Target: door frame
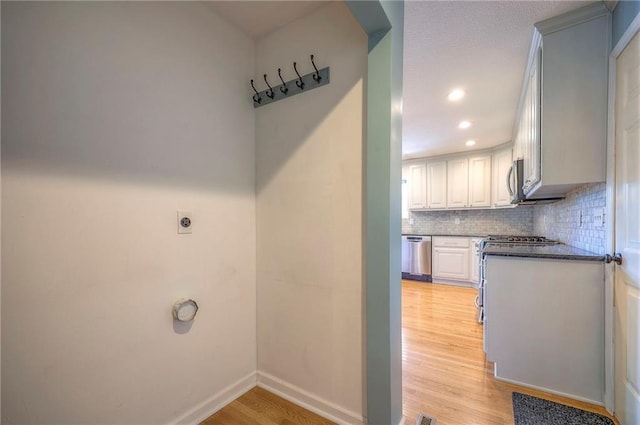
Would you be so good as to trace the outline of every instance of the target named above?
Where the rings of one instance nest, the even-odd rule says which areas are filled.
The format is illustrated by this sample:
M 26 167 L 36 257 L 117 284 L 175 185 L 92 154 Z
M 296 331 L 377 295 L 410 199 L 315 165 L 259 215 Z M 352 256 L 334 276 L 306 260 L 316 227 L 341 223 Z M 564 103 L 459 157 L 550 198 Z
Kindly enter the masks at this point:
M 606 156 L 606 216 L 610 219 L 606 220 L 605 237 L 605 252 L 610 254 L 614 253 L 615 243 L 615 124 L 616 63 L 619 56 L 632 39 L 640 30 L 640 14 L 638 14 L 611 51 L 609 58 L 608 111 L 607 149 Z M 614 297 L 614 267 L 612 263 L 605 266 L 605 390 L 604 399 L 605 407 L 609 413 L 615 414 L 614 409 L 614 381 L 615 377 L 614 370 L 614 307 L 613 303 Z

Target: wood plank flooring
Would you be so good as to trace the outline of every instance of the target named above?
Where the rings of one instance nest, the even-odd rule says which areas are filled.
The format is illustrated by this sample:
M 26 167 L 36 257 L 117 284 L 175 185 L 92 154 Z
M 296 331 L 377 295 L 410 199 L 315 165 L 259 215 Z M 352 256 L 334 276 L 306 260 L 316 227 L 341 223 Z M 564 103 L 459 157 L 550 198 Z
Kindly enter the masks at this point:
M 402 296 L 403 392 L 404 410 L 407 425 L 414 425 L 419 412 L 435 417 L 438 425 L 514 425 L 511 395 L 514 390 L 608 416 L 604 408 L 549 394 L 497 381 L 493 378 L 492 363 L 486 362 L 482 346 L 482 326 L 476 322 L 476 311 L 473 303 L 477 290 L 470 288 L 403 281 Z M 262 389 L 257 386 L 206 420 L 200 425 L 335 425 L 334 423 Z
M 323 418 L 316 414 L 294 404 L 259 387 L 255 387 L 204 421 L 199 425 L 335 425 L 334 423 Z
M 438 425 L 514 425 L 511 395 L 513 391 L 532 395 L 608 416 L 604 408 L 498 381 L 493 378 L 493 364 L 486 361 L 482 346 L 482 326 L 476 322 L 476 310 L 473 303 L 478 290 L 471 288 L 407 281 L 403 281 L 402 297 L 403 385 L 404 414 L 408 424 L 414 424 L 418 414 L 422 412 L 436 418 Z

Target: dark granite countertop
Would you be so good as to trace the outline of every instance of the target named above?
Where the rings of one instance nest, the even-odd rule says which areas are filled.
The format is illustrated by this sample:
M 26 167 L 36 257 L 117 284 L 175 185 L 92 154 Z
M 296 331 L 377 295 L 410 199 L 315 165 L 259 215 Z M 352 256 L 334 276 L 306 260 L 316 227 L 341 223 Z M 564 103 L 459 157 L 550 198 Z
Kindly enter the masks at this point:
M 486 234 L 482 235 L 476 234 L 436 234 L 428 233 L 430 234 L 412 233 L 402 233 L 402 236 L 422 236 L 443 237 L 458 237 L 479 238 L 484 238 L 488 236 Z
M 604 261 L 604 255 L 600 255 L 564 244 L 548 245 L 533 245 L 503 244 L 494 244 L 488 243 L 484 248 L 482 252 L 487 255 L 503 256 L 510 257 L 541 258 L 567 260 L 592 261 L 600 262 Z

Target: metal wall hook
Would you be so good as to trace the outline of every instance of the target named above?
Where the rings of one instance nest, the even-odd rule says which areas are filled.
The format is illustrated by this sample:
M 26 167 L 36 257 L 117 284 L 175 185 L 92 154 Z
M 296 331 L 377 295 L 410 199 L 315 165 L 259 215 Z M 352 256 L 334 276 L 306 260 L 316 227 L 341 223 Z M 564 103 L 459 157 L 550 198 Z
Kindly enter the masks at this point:
M 280 87 L 280 91 L 284 94 L 286 95 L 289 90 L 285 82 L 282 77 L 281 72 L 281 68 L 278 68 L 278 75 L 282 83 L 282 87 Z
M 312 76 L 313 80 L 314 79 L 318 84 L 322 78 L 319 74 L 319 72 L 314 62 L 314 57 L 313 53 L 310 57 L 314 70 L 315 68 L 315 72 Z
M 260 107 L 301 94 L 305 93 L 324 86 L 330 84 L 330 67 L 325 67 L 319 70 L 314 61 L 314 55 L 310 55 L 313 68 L 311 72 L 301 75 L 297 67 L 297 62 L 293 62 L 293 67 L 296 75 L 291 79 L 285 81 L 282 68 L 277 68 L 277 77 L 281 81 L 273 86 L 269 83 L 267 73 L 263 74 L 264 82 L 267 88 L 260 91 L 256 89 L 254 80 L 250 80 L 254 93 L 252 96 L 254 109 Z
M 297 63 L 295 62 L 294 61 L 293 65 L 296 75 L 297 73 L 298 79 L 296 82 L 296 84 L 301 90 L 304 89 L 305 84 L 297 69 Z
M 250 82 L 251 86 L 253 89 L 255 93 L 256 94 L 252 96 L 253 101 L 256 103 L 260 104 L 262 100 L 261 96 L 259 94 L 254 85 L 254 81 L 253 78 Z
M 269 89 L 270 90 L 267 90 L 265 94 L 271 99 L 274 99 L 275 94 L 272 88 L 268 82 L 267 79 L 267 74 L 264 74 L 264 80 Z

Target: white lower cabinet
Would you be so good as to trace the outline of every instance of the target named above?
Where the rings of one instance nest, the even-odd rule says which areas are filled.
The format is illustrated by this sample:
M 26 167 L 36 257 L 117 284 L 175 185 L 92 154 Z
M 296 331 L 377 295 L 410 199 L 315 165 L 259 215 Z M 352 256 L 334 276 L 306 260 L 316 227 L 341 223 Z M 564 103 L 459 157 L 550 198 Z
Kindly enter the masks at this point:
M 480 258 L 479 247 L 476 245 L 483 239 L 479 238 L 469 238 L 470 262 L 470 281 L 475 284 L 479 284 L 479 268 Z
M 602 262 L 506 257 L 488 255 L 486 259 L 485 279 L 485 318 L 484 331 L 486 358 L 495 363 L 495 375 L 497 379 L 598 404 L 603 402 L 604 380 L 604 271 Z
M 432 275 L 433 279 L 441 279 L 461 281 L 470 281 L 470 259 L 469 238 L 463 237 L 434 237 L 433 242 Z

